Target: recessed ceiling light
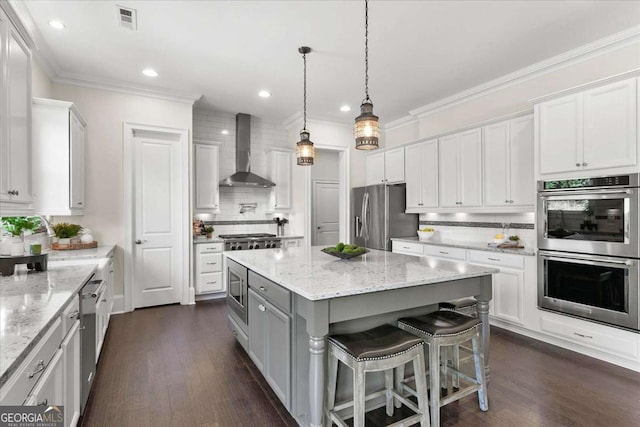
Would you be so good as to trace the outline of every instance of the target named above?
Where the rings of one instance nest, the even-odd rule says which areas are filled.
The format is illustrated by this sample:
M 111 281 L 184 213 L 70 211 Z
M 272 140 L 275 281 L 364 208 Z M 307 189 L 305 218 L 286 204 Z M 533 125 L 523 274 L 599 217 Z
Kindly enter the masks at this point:
M 158 74 L 155 70 L 150 68 L 147 68 L 142 71 L 142 72 L 145 76 L 150 77 L 157 77 L 158 75 Z
M 351 107 L 348 105 L 344 105 L 340 107 L 340 111 L 344 112 L 348 112 L 351 111 Z
M 226 135 L 230 134 L 228 133 L 230 132 L 226 129 L 223 129 L 221 132 L 221 134 Z
M 271 93 L 269 91 L 265 90 L 261 90 L 258 94 L 260 97 L 267 98 L 271 96 Z
M 56 29 L 61 30 L 65 28 L 65 25 L 60 21 L 56 20 L 52 20 L 48 22 L 50 26 Z

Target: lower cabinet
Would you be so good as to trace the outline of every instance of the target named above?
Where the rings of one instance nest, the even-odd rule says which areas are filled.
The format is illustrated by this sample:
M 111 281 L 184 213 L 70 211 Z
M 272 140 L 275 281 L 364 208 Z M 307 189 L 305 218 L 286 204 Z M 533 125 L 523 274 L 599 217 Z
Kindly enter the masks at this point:
M 64 363 L 63 371 L 64 379 L 64 404 L 65 418 L 64 427 L 75 426 L 79 420 L 80 414 L 81 385 L 80 382 L 81 373 L 80 348 L 80 322 L 78 319 L 74 324 L 61 345 Z
M 288 314 L 277 308 L 251 289 L 249 289 L 248 321 L 249 325 L 249 355 L 286 408 L 290 408 L 291 386 L 291 319 Z
M 64 390 L 65 386 L 64 381 L 64 368 L 63 349 L 58 349 L 49 363 L 45 371 L 32 391 L 27 401 L 26 405 L 38 405 L 43 406 L 64 404 Z
M 524 298 L 524 272 L 501 267 L 500 272 L 493 275 L 493 298 L 491 302 L 491 311 L 490 313 L 493 317 L 522 325 L 524 324 L 524 310 L 523 306 Z

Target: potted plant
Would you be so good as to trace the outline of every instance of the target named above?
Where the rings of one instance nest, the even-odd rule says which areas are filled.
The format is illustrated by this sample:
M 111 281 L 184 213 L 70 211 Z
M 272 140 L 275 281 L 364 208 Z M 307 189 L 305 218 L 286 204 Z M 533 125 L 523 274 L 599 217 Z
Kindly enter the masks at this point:
M 2 217 L 2 228 L 11 235 L 11 241 L 10 243 L 11 247 L 9 251 L 11 255 L 22 255 L 24 251 L 24 244 L 23 240 L 25 231 L 30 233 L 37 229 L 41 226 L 41 221 L 39 217 L 31 217 L 17 216 L 15 217 Z
M 516 235 L 513 235 L 509 237 L 509 239 L 510 243 L 514 246 L 519 246 L 520 242 L 520 237 Z
M 204 229 L 206 236 L 207 240 L 208 239 L 212 238 L 212 234 L 214 230 L 214 227 L 210 226 L 205 226 Z
M 58 244 L 62 246 L 69 246 L 72 238 L 76 237 L 82 227 L 76 224 L 63 223 L 59 223 L 52 226 L 52 227 L 58 240 Z

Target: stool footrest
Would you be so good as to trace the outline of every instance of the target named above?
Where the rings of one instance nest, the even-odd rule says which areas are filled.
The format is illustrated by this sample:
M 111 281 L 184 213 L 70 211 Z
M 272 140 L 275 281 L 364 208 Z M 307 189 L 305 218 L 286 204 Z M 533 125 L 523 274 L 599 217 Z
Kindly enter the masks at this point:
M 480 384 L 474 384 L 458 391 L 453 392 L 452 394 L 440 399 L 440 407 L 457 400 L 477 392 L 480 388 Z

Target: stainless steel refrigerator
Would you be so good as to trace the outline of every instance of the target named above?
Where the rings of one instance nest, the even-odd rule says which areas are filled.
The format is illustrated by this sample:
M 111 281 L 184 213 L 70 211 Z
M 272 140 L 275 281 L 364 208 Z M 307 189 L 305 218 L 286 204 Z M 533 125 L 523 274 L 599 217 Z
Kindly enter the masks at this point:
M 394 185 L 387 185 L 381 184 L 372 186 L 352 188 L 351 220 L 353 225 L 352 230 L 351 243 L 368 248 L 391 251 L 391 237 L 403 237 L 416 236 L 419 224 L 419 216 L 415 214 L 406 214 L 406 188 L 404 184 Z

